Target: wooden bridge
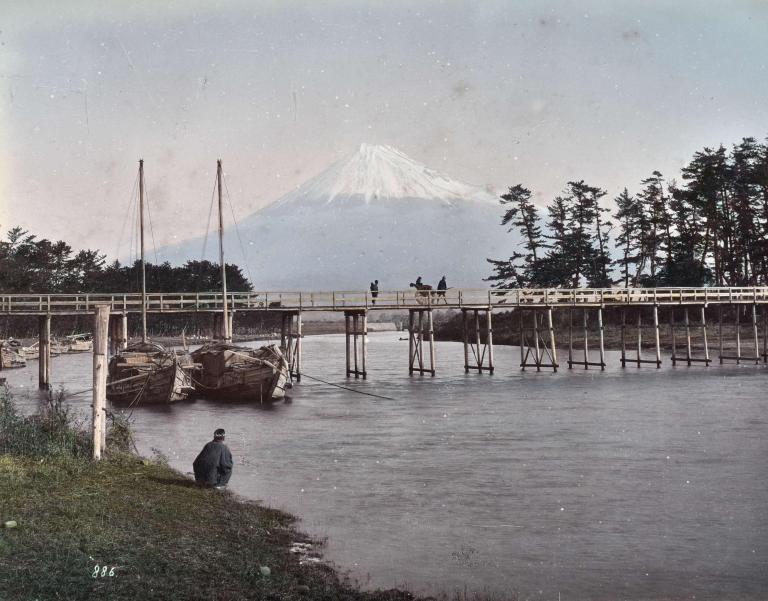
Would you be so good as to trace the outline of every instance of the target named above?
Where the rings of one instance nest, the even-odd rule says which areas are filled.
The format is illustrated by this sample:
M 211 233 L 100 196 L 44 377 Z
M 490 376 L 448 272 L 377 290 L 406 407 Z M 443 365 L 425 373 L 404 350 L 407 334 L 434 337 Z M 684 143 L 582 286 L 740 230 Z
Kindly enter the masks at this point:
M 569 310 L 567 331 L 568 367 L 605 367 L 603 310 L 611 308 L 621 312 L 621 364 L 651 364 L 658 367 L 662 364 L 660 311 L 671 334 L 673 362 L 710 364 L 706 307 L 718 306 L 719 360 L 765 362 L 768 357 L 768 287 L 715 288 L 499 289 L 466 289 L 430 290 L 298 292 L 154 293 L 145 295 L 147 313 L 211 313 L 215 338 L 228 330 L 222 327 L 225 297 L 229 319 L 241 312 L 266 312 L 282 314 L 281 343 L 296 380 L 301 378 L 302 313 L 316 311 L 344 313 L 346 337 L 346 376 L 367 377 L 367 316 L 370 311 L 408 311 L 409 348 L 408 373 L 435 374 L 436 366 L 432 311 L 443 309 L 461 310 L 463 320 L 464 368 L 480 372 L 494 372 L 492 313 L 510 310 L 519 313 L 520 368 L 559 369 L 553 311 Z M 40 387 L 48 387 L 50 380 L 50 329 L 53 316 L 91 314 L 98 309 L 109 314 L 107 329 L 113 353 L 125 347 L 128 338 L 127 315 L 143 311 L 141 293 L 108 294 L 0 294 L 0 316 L 38 316 L 40 325 Z M 723 307 L 735 306 L 735 353 L 727 356 L 723 345 Z M 742 354 L 741 330 L 747 326 L 753 354 Z M 700 332 L 704 353 L 694 357 L 691 334 Z M 589 349 L 589 319 L 596 320 L 596 349 Z M 762 306 L 762 350 L 758 327 L 758 307 Z

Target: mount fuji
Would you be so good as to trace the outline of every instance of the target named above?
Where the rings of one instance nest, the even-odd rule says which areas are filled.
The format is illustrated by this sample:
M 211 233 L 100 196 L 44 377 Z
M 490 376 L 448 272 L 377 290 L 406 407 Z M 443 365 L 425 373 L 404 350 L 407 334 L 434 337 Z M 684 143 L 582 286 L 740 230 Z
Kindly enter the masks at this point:
M 241 220 L 238 227 L 253 285 L 258 290 L 364 290 L 377 278 L 381 290 L 404 289 L 419 276 L 434 286 L 444 274 L 450 287 L 488 287 L 483 280 L 491 271 L 486 258 L 509 257 L 518 240 L 499 225 L 502 211 L 495 196 L 484 188 L 461 182 L 428 168 L 393 147 L 362 144 L 357 151 L 271 204 Z M 200 255 L 203 239 L 199 238 L 164 249 L 161 255 L 177 265 Z M 243 259 L 236 229 L 231 226 L 225 230 L 224 243 L 228 262 L 242 264 Z M 208 244 L 210 259 L 216 261 L 216 244 Z

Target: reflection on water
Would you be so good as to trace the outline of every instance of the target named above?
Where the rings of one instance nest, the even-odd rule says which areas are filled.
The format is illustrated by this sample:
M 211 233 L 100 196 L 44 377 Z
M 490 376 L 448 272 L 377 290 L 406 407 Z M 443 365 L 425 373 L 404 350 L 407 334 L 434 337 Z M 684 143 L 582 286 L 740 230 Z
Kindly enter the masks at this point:
M 426 593 L 455 588 L 519 591 L 524 599 L 564 599 L 764 599 L 768 586 L 768 400 L 765 393 L 768 371 L 763 365 L 619 369 L 617 354 L 608 353 L 609 370 L 564 370 L 558 374 L 521 372 L 516 348 L 496 347 L 496 375 L 463 374 L 463 347 L 453 343 L 437 343 L 437 377 L 407 376 L 407 342 L 398 341 L 398 332 L 370 335 L 368 381 L 344 380 L 344 336 L 305 337 L 303 362 L 306 373 L 395 399 L 383 400 L 335 388 L 307 379 L 291 391 L 292 403 L 270 407 L 196 400 L 169 406 L 139 408 L 133 411 L 140 452 L 150 454 L 153 446 L 168 456 L 173 466 L 189 473 L 193 458 L 218 426 L 226 429 L 236 464 L 231 486 L 237 492 L 298 514 L 309 533 L 328 537 L 326 556 L 372 588 L 405 584 Z M 55 357 L 52 377 L 72 391 L 90 386 L 90 356 Z M 15 389 L 36 389 L 37 367 L 33 362 L 26 370 L 3 372 Z M 90 396 L 82 395 L 72 402 L 88 411 Z

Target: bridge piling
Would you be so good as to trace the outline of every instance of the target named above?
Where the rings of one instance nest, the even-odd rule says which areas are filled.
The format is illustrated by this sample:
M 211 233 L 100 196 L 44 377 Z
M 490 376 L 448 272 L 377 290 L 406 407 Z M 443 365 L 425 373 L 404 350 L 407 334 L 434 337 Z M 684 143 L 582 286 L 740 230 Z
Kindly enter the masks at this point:
M 475 369 L 480 373 L 487 371 L 492 374 L 494 370 L 493 359 L 493 352 L 491 312 L 490 308 L 461 308 L 462 316 L 464 355 L 465 360 L 464 365 L 465 373 L 469 373 L 470 369 Z M 481 311 L 485 313 L 485 344 L 482 343 L 482 332 L 480 316 Z M 473 313 L 474 331 L 474 340 L 470 340 L 469 312 Z M 474 365 L 470 365 L 470 353 L 472 357 Z
M 301 347 L 302 325 L 302 317 L 300 311 L 282 312 L 281 329 L 281 348 L 288 364 L 291 377 L 295 378 L 297 382 L 301 382 Z
M 434 337 L 432 313 L 432 308 L 409 309 L 409 376 L 416 372 L 422 375 L 426 374 L 435 375 L 435 360 Z M 429 361 L 429 368 L 424 366 L 424 347 L 425 332 L 428 345 Z M 424 330 L 425 314 L 426 318 L 427 331 Z M 418 367 L 414 366 L 418 362 Z
M 361 377 L 367 379 L 366 361 L 367 345 L 367 311 L 363 309 L 344 311 L 345 321 L 346 355 L 346 377 L 353 375 L 357 378 Z M 357 344 L 360 339 L 360 345 Z
M 551 367 L 555 373 L 558 369 L 555 335 L 552 318 L 552 307 L 547 307 L 542 310 L 533 308 L 528 309 L 532 316 L 532 323 L 531 327 L 526 327 L 524 315 L 526 309 L 520 309 L 520 327 L 521 361 L 520 365 L 523 371 L 528 367 L 535 367 L 538 373 L 542 368 Z M 549 343 L 541 336 L 541 331 L 544 327 L 542 311 L 546 312 L 547 323 L 546 328 Z M 549 362 L 545 363 L 546 358 Z
M 51 322 L 51 315 L 40 315 L 38 319 L 39 331 L 38 353 L 39 361 L 39 388 L 43 390 L 50 390 L 51 372 L 51 344 L 50 340 Z
M 106 415 L 105 411 L 106 399 L 107 363 L 108 339 L 108 330 L 110 306 L 105 304 L 98 304 L 94 306 L 93 365 L 92 429 L 93 441 L 93 458 L 97 460 L 101 458 L 102 451 L 105 445 L 106 431 Z
M 573 307 L 569 312 L 569 339 L 568 368 L 572 369 L 574 365 L 583 366 L 585 370 L 592 366 L 599 366 L 603 371 L 605 367 L 604 338 L 604 328 L 603 323 L 602 308 L 597 308 L 597 314 L 599 345 L 599 350 L 600 362 L 590 361 L 589 352 L 589 323 L 588 308 L 582 308 L 582 325 L 583 347 L 583 361 L 578 361 L 574 358 L 573 345 Z

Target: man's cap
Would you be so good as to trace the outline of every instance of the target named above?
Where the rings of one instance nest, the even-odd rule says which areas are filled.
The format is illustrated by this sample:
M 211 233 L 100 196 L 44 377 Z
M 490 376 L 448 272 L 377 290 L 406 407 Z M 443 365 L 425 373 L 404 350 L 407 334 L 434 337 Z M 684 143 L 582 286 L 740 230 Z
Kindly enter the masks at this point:
M 214 438 L 216 439 L 225 437 L 225 430 L 220 428 L 214 431 Z

